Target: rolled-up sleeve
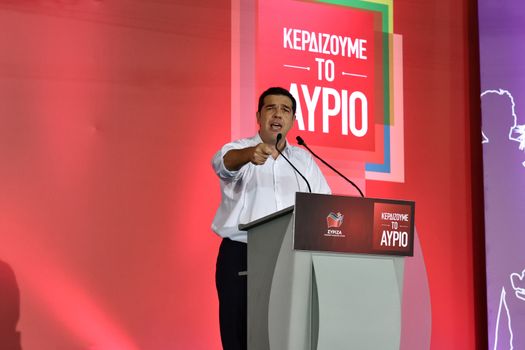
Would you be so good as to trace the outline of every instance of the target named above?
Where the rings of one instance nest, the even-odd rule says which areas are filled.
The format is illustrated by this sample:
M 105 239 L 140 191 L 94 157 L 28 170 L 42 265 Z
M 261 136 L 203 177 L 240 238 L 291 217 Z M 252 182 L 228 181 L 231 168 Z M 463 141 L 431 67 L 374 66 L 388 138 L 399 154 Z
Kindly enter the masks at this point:
M 251 147 L 257 144 L 257 142 L 251 139 L 244 139 L 232 142 L 225 145 L 213 156 L 212 161 L 212 166 L 216 174 L 223 180 L 228 181 L 235 180 L 239 179 L 246 170 L 249 164 L 245 165 L 238 170 L 232 171 L 227 169 L 224 164 L 224 156 L 231 150 L 237 149 L 241 149 Z
M 231 171 L 226 168 L 224 164 L 224 155 L 230 150 L 234 148 L 231 148 L 225 151 L 223 146 L 223 149 L 220 150 L 213 156 L 212 161 L 212 166 L 215 172 L 221 179 L 226 180 L 233 179 L 237 177 L 239 173 L 240 170 L 235 171 Z

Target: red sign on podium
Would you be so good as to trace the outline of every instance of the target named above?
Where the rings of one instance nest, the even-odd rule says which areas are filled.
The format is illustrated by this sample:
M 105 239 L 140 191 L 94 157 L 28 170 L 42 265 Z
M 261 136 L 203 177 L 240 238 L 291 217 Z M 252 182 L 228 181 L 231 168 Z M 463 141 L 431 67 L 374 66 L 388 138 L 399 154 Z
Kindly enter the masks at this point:
M 300 250 L 338 252 L 345 253 L 357 253 L 389 255 L 413 256 L 415 202 L 406 201 L 317 194 L 303 193 L 297 193 L 296 198 L 294 226 L 294 249 Z

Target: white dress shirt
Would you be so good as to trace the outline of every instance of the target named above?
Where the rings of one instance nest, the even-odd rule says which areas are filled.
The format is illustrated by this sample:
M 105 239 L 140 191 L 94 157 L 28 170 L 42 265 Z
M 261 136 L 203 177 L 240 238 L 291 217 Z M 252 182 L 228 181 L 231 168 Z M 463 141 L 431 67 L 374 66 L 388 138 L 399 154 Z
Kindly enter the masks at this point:
M 223 157 L 229 150 L 246 148 L 255 146 L 263 142 L 258 134 L 254 137 L 242 139 L 226 144 L 215 155 L 212 160 L 212 165 L 219 178 L 222 195 L 221 202 L 212 223 L 212 230 L 220 236 L 229 238 L 236 241 L 247 242 L 247 233 L 238 229 L 238 224 L 245 224 L 295 204 L 295 192 L 309 192 L 306 183 L 280 155 L 276 160 L 271 155 L 263 165 L 246 164 L 237 171 L 230 171 L 224 166 Z M 287 143 L 283 153 L 306 178 L 310 184 L 312 192 L 329 194 L 331 191 L 321 171 L 309 153 L 298 147 L 292 146 Z

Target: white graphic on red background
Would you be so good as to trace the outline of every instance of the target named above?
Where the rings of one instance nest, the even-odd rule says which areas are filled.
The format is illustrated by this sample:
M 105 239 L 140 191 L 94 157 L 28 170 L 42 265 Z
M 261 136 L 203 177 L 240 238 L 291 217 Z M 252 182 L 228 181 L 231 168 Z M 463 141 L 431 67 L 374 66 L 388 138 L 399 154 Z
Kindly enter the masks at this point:
M 374 12 L 299 1 L 286 1 L 268 0 L 259 3 L 259 28 L 264 28 L 257 38 L 257 91 L 261 91 L 270 86 L 280 85 L 290 89 L 291 93 L 297 98 L 296 131 L 313 145 L 373 152 L 375 148 L 375 130 L 374 126 L 376 94 L 376 44 L 375 16 Z M 293 13 L 295 16 L 275 16 L 275 13 Z

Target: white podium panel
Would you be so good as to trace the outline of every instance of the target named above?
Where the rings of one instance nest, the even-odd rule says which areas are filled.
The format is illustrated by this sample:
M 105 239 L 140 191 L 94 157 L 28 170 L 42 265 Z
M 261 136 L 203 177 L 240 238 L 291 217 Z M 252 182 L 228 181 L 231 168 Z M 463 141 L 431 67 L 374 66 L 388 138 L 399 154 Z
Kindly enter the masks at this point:
M 304 250 L 294 250 L 294 208 L 291 207 L 246 225 L 240 225 L 241 229 L 248 231 L 248 350 L 346 350 L 351 349 L 368 350 L 399 350 L 401 329 L 401 308 L 403 279 L 404 257 L 399 255 L 380 255 Z

